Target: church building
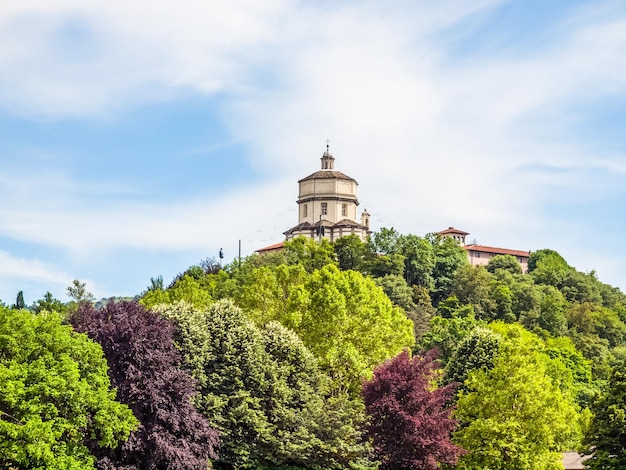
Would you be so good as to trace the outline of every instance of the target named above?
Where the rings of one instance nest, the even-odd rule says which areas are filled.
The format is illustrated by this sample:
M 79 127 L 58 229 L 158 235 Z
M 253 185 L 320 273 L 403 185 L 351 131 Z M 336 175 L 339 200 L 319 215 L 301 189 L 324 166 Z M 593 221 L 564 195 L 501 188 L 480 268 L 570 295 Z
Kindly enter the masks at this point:
M 332 242 L 344 236 L 351 235 L 357 235 L 363 242 L 371 232 L 370 227 L 370 215 L 365 209 L 360 215 L 360 219 L 357 223 L 357 215 L 359 203 L 357 195 L 357 181 L 334 168 L 335 160 L 328 147 L 321 157 L 321 169 L 298 181 L 299 190 L 297 202 L 298 206 L 298 224 L 284 232 L 286 241 L 301 235 L 318 240 L 324 238 Z M 255 251 L 259 253 L 265 253 L 282 249 L 282 242 Z
M 324 238 L 333 241 L 343 236 L 356 234 L 364 241 L 370 232 L 370 214 L 363 210 L 360 219 L 357 223 L 357 211 L 359 203 L 357 196 L 357 181 L 341 172 L 334 169 L 335 158 L 331 154 L 327 144 L 327 149 L 321 157 L 321 169 L 298 181 L 299 188 L 298 201 L 298 224 L 283 233 L 288 240 L 298 236 L 303 236 L 319 239 Z

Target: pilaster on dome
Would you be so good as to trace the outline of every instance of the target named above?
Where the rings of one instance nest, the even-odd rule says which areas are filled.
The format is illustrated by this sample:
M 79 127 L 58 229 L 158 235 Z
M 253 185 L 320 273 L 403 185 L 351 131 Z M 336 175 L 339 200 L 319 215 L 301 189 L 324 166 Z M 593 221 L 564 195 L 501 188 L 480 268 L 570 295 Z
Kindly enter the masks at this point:
M 321 169 L 324 170 L 333 170 L 334 168 L 334 156 L 330 153 L 329 148 L 329 142 L 330 142 L 327 138 L 327 141 L 326 150 L 321 158 Z

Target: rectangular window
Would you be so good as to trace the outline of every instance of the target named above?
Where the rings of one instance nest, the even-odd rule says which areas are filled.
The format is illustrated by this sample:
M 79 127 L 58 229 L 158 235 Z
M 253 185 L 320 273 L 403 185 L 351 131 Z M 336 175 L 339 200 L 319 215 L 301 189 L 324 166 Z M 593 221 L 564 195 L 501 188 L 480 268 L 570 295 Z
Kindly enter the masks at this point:
M 345 204 L 342 204 L 342 216 L 345 217 L 347 216 L 347 204 L 343 203 Z
M 327 203 L 321 203 L 321 214 L 323 215 L 327 215 L 327 209 L 328 211 Z
M 303 216 L 305 219 L 308 215 L 308 208 L 307 204 L 304 204 L 303 209 Z

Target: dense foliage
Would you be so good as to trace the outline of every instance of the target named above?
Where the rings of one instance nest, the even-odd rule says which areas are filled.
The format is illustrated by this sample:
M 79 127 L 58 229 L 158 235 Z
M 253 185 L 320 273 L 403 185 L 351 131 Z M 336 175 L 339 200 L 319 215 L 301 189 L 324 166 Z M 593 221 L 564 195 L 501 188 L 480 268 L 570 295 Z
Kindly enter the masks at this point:
M 176 342 L 182 353 L 186 367 L 198 381 L 200 393 L 196 401 L 198 408 L 220 431 L 222 445 L 215 466 L 224 469 L 296 466 L 308 468 L 346 468 L 359 462 L 367 466 L 368 447 L 361 439 L 360 425 L 365 419 L 362 407 L 348 396 L 330 397 L 328 378 L 320 371 L 317 360 L 295 333 L 276 322 L 271 322 L 262 328 L 255 325 L 243 312 L 229 301 L 219 301 L 207 310 L 194 308 L 189 304 L 181 303 L 160 306 L 158 312 L 177 323 Z
M 397 356 L 375 369 L 373 379 L 365 383 L 362 392 L 368 414 L 370 418 L 369 433 L 374 443 L 375 451 L 381 462 L 381 470 L 410 470 L 414 469 L 435 470 L 442 464 L 455 464 L 462 453 L 462 449 L 451 442 L 450 435 L 456 424 L 451 417 L 452 409 L 447 405 L 455 389 L 452 384 L 441 387 L 434 387 L 434 383 L 437 378 L 436 349 L 423 356 L 411 356 L 409 351 L 405 350 Z
M 109 302 L 104 308 L 97 310 L 89 303 L 82 303 L 70 319 L 78 331 L 85 332 L 101 345 L 110 367 L 109 374 L 113 385 L 117 388 L 120 400 L 131 408 L 141 425 L 124 444 L 114 449 L 91 448 L 92 452 L 99 458 L 99 467 L 109 469 L 122 468 L 126 470 L 153 468 L 158 469 L 205 469 L 210 459 L 216 456 L 217 433 L 210 426 L 207 420 L 196 410 L 191 401 L 196 391 L 195 384 L 189 375 L 179 368 L 180 356 L 173 343 L 173 327 L 170 322 L 148 311 L 136 302 Z
M 460 429 L 455 433 L 454 440 L 470 452 L 461 459 L 459 469 L 487 468 L 495 470 L 517 469 L 522 470 L 558 469 L 556 462 L 560 456 L 559 451 L 573 447 L 579 444 L 584 423 L 566 380 L 561 375 L 558 359 L 552 359 L 543 352 L 541 340 L 518 326 L 508 326 L 502 324 L 493 326 L 501 337 L 498 354 L 492 360 L 493 368 L 480 368 L 470 371 L 463 390 L 458 398 L 455 416 L 460 422 Z
M 117 402 L 107 374 L 107 366 L 101 348 L 85 336 L 74 333 L 70 326 L 62 325 L 58 314 L 35 315 L 23 310 L 9 310 L 0 306 L 0 468 L 38 469 L 77 469 L 94 468 L 94 459 L 88 450 L 112 448 L 129 437 L 129 432 L 137 427 L 137 422 L 128 407 Z
M 580 273 L 553 249 L 533 251 L 524 274 L 516 257 L 495 255 L 485 266 L 471 266 L 463 246 L 434 234 L 419 236 L 384 227 L 365 241 L 353 235 L 332 242 L 298 238 L 285 242 L 282 252 L 254 255 L 225 266 L 208 259 L 180 273 L 167 285 L 161 276 L 152 277 L 138 304 L 97 302 L 78 279 L 68 289 L 69 303 L 60 302 L 48 294 L 28 308 L 43 318 L 56 318 L 58 328 L 69 311 L 76 326 L 101 342 L 121 399 L 130 404 L 143 426 L 114 451 L 99 449 L 88 426 L 71 432 L 73 441 L 81 442 L 85 469 L 98 457 L 101 466 L 160 468 L 156 460 L 179 462 L 162 468 L 206 468 L 207 458 L 215 468 L 347 469 L 384 467 L 427 468 L 437 462 L 451 468 L 459 445 L 467 450 L 456 466 L 463 469 L 556 469 L 561 451 L 582 449 L 582 434 L 594 468 L 620 468 L 621 460 L 623 365 L 626 360 L 626 297 L 619 289 L 600 282 L 594 272 Z M 383 416 L 375 405 L 365 408 L 363 389 L 385 375 L 395 381 L 381 402 L 397 404 L 394 413 Z M 437 443 L 454 443 L 438 454 L 409 423 L 433 423 L 446 416 Z M 415 396 L 442 398 L 420 415 L 417 403 L 400 399 L 400 390 L 413 390 Z M 46 339 L 31 335 L 24 338 L 24 365 L 33 360 L 28 348 L 49 347 Z M 390 435 L 393 424 L 395 443 L 408 443 L 402 454 L 370 427 L 372 441 L 365 432 L 367 422 Z M 18 426 L 8 405 L 0 404 L 0 426 Z M 181 439 L 181 458 L 155 450 L 173 448 L 173 439 Z M 47 408 L 32 407 L 33 415 L 48 421 Z M 221 447 L 216 455 L 213 427 L 220 432 Z M 439 351 L 438 373 L 430 360 L 435 348 Z M 23 295 L 18 294 L 13 311 L 24 304 Z M 456 394 L 450 396 L 448 384 L 455 384 Z M 13 445 L 6 434 L 0 445 Z M 457 422 L 449 419 L 448 412 L 453 409 Z M 88 410 L 82 417 L 91 423 Z
M 593 470 L 599 469 L 614 470 L 626 468 L 626 364 L 622 362 L 612 372 L 608 389 L 606 395 L 594 405 L 594 418 L 591 424 L 586 441 L 592 455 L 591 459 L 586 463 Z

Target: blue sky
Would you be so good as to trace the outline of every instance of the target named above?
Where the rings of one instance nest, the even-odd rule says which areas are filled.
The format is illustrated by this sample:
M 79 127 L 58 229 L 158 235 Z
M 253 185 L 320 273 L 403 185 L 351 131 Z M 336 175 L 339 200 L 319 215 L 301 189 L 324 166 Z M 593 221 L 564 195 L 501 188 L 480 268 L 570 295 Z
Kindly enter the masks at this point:
M 552 247 L 582 272 L 595 269 L 601 281 L 626 289 L 625 211 L 626 199 L 626 4 L 621 1 L 510 1 L 488 0 L 299 2 L 287 0 L 180 1 L 88 2 L 81 0 L 8 0 L 0 8 L 0 299 L 11 304 L 21 289 L 30 304 L 49 291 L 62 300 L 72 279 L 84 280 L 96 297 L 136 295 L 160 274 L 168 283 L 177 273 L 223 249 L 227 263 L 236 257 L 240 239 L 243 255 L 283 239 L 282 232 L 296 223 L 297 180 L 316 170 L 328 137 L 338 169 L 358 179 L 361 206 L 371 212 L 374 228 L 391 225 L 404 233 L 424 234 L 453 226 L 467 231 L 480 244 L 530 250 Z

